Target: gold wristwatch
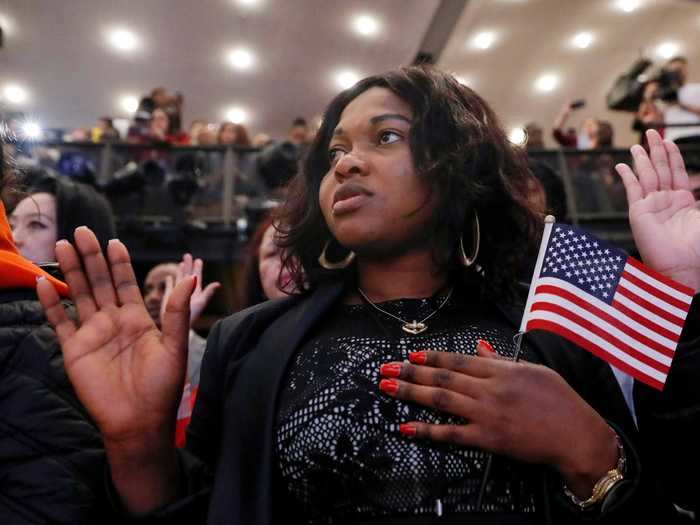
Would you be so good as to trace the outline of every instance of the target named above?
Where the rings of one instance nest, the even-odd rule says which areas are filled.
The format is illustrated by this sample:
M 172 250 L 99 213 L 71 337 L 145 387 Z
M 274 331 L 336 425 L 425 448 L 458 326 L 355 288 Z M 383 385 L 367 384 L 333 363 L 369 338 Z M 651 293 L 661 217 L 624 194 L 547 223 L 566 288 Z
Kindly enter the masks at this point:
M 615 468 L 609 471 L 600 479 L 595 484 L 591 495 L 588 499 L 582 500 L 572 493 L 566 485 L 564 485 L 564 491 L 573 503 L 582 509 L 587 509 L 602 502 L 613 487 L 623 480 L 626 468 L 626 456 L 623 444 L 617 432 L 614 431 L 619 455 L 617 464 Z

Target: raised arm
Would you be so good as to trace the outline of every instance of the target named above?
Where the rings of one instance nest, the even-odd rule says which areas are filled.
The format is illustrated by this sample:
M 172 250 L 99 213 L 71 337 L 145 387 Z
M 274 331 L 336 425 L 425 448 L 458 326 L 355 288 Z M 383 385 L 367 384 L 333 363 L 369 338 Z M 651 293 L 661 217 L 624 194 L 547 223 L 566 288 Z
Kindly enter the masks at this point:
M 688 177 L 680 151 L 673 142 L 663 140 L 655 130 L 648 130 L 646 134 L 650 149 L 649 155 L 641 146 L 636 145 L 631 148 L 634 164 L 634 170 L 625 164 L 617 164 L 616 169 L 624 183 L 629 204 L 629 220 L 637 247 L 645 264 L 698 292 L 700 288 L 700 210 L 696 208 Z
M 77 324 L 68 317 L 52 285 L 46 280 L 38 281 L 37 290 L 48 319 L 56 330 L 63 353 L 66 371 L 80 399 L 97 424 L 102 434 L 114 484 L 126 508 L 133 513 L 147 512 L 176 498 L 178 475 L 174 441 L 175 415 L 184 380 L 189 323 L 189 301 L 194 285 L 194 278 L 185 279 L 175 287 L 163 318 L 163 333 L 158 330 L 146 311 L 126 247 L 118 240 L 110 241 L 105 259 L 94 233 L 82 226 L 75 231 L 76 248 L 66 241 L 58 241 L 56 248 L 57 259 L 69 285 L 78 316 Z

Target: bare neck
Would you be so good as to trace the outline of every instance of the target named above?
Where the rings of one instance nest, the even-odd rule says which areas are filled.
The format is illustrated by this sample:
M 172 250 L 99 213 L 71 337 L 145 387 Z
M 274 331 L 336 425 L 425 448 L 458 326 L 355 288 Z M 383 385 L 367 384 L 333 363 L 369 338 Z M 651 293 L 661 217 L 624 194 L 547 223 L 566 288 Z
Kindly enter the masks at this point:
M 434 262 L 430 251 L 407 254 L 392 260 L 369 260 L 358 258 L 358 285 L 373 302 L 379 302 L 393 300 L 401 298 L 421 298 L 430 297 L 445 286 L 447 278 L 445 272 L 439 271 Z M 360 294 L 354 293 L 348 298 L 350 302 L 357 303 L 361 302 Z

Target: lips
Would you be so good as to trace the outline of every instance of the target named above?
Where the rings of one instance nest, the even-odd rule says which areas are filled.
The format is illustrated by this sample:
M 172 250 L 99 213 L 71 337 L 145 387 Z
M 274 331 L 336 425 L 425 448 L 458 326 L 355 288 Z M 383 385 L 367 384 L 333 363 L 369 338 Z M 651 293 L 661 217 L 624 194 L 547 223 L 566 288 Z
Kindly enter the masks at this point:
M 336 190 L 333 196 L 333 205 L 332 210 L 334 215 L 350 212 L 360 207 L 373 194 L 368 190 L 359 184 L 353 183 L 346 183 Z

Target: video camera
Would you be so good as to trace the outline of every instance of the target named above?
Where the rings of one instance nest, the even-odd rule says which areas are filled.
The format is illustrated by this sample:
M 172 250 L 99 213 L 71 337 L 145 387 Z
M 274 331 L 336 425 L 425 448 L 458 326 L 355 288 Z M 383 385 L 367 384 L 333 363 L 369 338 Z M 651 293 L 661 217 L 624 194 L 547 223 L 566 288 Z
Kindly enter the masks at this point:
M 682 79 L 679 72 L 660 67 L 654 68 L 648 73 L 653 62 L 645 58 L 641 58 L 635 62 L 629 70 L 618 77 L 615 83 L 608 93 L 606 98 L 608 109 L 621 111 L 636 112 L 642 100 L 645 85 L 652 81 L 658 82 L 659 86 L 654 97 L 670 103 L 678 101 L 678 92 L 682 84 Z

